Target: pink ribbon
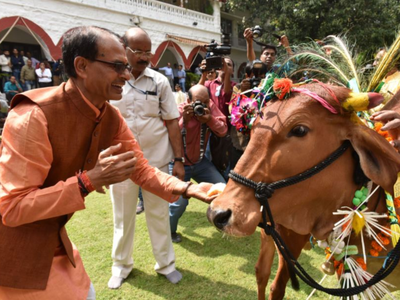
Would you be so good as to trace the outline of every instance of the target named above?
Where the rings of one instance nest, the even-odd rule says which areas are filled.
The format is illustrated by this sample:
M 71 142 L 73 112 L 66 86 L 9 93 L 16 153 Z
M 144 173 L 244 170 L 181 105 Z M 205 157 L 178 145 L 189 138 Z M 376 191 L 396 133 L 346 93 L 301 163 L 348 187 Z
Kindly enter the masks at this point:
M 315 93 L 310 91 L 310 90 L 303 88 L 297 88 L 293 87 L 292 89 L 291 87 L 291 92 L 296 92 L 305 94 L 309 96 L 318 101 L 318 102 L 332 113 L 334 114 L 338 114 L 337 110 L 324 99 Z

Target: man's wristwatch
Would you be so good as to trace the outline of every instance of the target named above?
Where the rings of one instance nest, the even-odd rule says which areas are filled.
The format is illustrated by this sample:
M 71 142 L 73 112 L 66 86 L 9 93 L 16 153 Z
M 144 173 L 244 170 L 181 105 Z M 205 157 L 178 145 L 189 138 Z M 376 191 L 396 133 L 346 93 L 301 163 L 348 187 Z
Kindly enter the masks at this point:
M 174 158 L 174 162 L 180 161 L 179 162 L 185 163 L 185 158 L 183 157 L 176 157 Z

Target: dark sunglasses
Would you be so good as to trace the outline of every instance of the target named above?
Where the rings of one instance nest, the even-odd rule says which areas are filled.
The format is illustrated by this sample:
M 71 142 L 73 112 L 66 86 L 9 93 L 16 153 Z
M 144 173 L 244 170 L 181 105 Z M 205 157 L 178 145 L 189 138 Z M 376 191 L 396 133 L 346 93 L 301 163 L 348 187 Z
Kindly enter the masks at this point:
M 122 74 L 127 69 L 129 73 L 132 69 L 132 68 L 129 64 L 125 64 L 120 62 L 111 62 L 97 59 L 93 59 L 93 61 L 100 62 L 112 66 L 115 71 L 119 74 Z

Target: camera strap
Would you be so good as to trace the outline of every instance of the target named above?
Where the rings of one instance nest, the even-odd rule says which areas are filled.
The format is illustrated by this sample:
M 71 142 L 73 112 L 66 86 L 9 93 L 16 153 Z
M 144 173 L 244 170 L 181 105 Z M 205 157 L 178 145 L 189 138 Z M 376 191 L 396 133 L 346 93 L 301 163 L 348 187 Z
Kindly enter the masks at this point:
M 259 41 L 253 39 L 254 42 L 258 45 L 262 47 L 268 46 L 270 46 L 266 44 Z
M 208 129 L 208 127 L 204 122 L 201 126 L 200 135 L 200 153 L 198 161 L 195 163 L 194 163 L 188 158 L 187 153 L 187 148 L 186 137 L 187 133 L 184 122 L 183 121 L 183 125 L 181 133 L 182 137 L 184 151 L 184 155 L 188 162 L 192 164 L 193 165 L 198 163 L 203 159 L 205 150 L 205 141 L 206 133 Z

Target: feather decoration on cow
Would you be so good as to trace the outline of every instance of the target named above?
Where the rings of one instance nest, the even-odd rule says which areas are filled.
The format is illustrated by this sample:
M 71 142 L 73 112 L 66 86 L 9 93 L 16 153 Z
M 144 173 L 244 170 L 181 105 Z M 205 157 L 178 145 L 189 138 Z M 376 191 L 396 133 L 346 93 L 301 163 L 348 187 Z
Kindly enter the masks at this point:
M 342 57 L 348 68 L 348 73 L 352 75 L 352 76 L 356 81 L 357 86 L 360 88 L 361 86 L 357 68 L 356 68 L 353 57 L 349 48 L 344 39 L 338 37 L 334 35 L 330 35 L 324 40 L 331 41 L 331 43 L 322 47 L 325 51 L 327 49 L 331 50 L 335 50 Z
M 376 89 L 389 71 L 392 69 L 396 62 L 400 57 L 400 32 L 399 32 L 396 39 L 392 44 L 380 62 L 371 78 L 367 87 L 367 91 L 372 91 Z
M 357 55 L 355 49 L 355 45 L 351 45 L 345 36 L 338 36 L 330 35 L 318 43 L 313 41 L 293 47 L 295 54 L 285 60 L 282 64 L 288 63 L 290 61 L 297 61 L 297 68 L 292 68 L 288 74 L 288 77 L 293 79 L 304 72 L 308 73 L 308 78 L 316 78 L 323 82 L 328 82 L 343 86 L 350 87 L 354 92 L 365 91 L 373 91 L 377 89 L 386 75 L 393 67 L 400 57 L 400 31 L 396 39 L 371 75 L 367 72 L 365 66 L 367 62 L 356 59 Z
M 343 86 L 348 86 L 350 81 L 354 78 L 358 91 L 361 91 L 362 79 L 360 76 L 362 67 L 355 62 L 355 55 L 352 47 L 347 44 L 349 44 L 345 37 L 340 37 L 331 35 L 322 40 L 323 46 L 316 42 L 311 42 L 294 47 L 295 54 L 285 61 L 286 64 L 289 60 L 297 60 L 297 68 L 293 68 L 287 77 L 296 78 L 297 74 L 306 72 L 308 74 L 308 78 L 315 78 L 325 82 L 329 82 Z

